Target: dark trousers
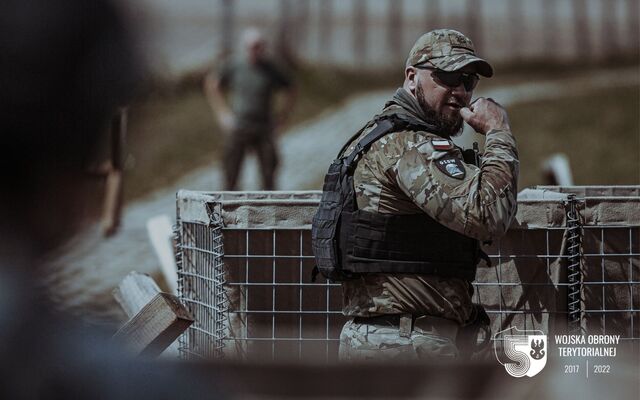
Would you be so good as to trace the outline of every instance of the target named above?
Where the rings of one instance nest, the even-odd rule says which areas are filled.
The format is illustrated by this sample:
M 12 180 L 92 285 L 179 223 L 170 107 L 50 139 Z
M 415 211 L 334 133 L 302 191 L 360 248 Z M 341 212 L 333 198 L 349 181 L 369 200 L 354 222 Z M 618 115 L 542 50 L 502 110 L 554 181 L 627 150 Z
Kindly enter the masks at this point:
M 263 190 L 275 190 L 275 174 L 278 163 L 278 156 L 272 131 L 270 128 L 265 129 L 264 126 L 246 127 L 236 128 L 225 143 L 224 156 L 225 186 L 225 190 L 236 190 L 238 178 L 240 174 L 244 158 L 247 151 L 255 151 L 258 158 Z

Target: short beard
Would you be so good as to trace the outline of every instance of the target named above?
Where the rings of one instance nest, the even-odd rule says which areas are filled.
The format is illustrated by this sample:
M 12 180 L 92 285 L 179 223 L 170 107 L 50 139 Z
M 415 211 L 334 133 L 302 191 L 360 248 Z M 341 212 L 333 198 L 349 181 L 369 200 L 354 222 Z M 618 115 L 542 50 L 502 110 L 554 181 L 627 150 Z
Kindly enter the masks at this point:
M 438 132 L 434 132 L 444 137 L 454 137 L 458 135 L 462 132 L 463 124 L 463 120 L 459 113 L 450 117 L 444 115 L 437 112 L 427 104 L 421 85 L 418 84 L 416 88 L 416 97 L 419 105 L 424 112 L 427 122 L 431 122 L 438 127 Z

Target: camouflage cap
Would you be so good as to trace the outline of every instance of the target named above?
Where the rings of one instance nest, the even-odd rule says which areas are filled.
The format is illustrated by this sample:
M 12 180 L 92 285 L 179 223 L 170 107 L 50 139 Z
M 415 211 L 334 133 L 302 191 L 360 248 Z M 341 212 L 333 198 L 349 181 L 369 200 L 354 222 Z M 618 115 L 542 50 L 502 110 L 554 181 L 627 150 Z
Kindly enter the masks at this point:
M 493 74 L 493 69 L 489 63 L 483 59 L 476 56 L 474 46 L 471 40 L 461 33 L 451 29 L 438 29 L 423 34 L 415 43 L 410 52 L 405 66 L 415 66 L 427 64 L 445 71 L 454 71 L 474 62 L 477 68 L 477 73 L 486 77 L 491 77 Z

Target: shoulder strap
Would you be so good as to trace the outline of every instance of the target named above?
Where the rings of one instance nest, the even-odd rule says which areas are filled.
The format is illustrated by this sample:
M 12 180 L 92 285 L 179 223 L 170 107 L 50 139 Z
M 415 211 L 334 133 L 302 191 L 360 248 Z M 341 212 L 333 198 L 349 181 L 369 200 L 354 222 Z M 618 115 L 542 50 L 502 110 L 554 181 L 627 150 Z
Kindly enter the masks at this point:
M 340 157 L 350 146 L 362 133 L 364 131 L 370 127 L 375 124 L 379 124 L 381 121 L 391 119 L 394 121 L 394 127 L 399 117 L 394 113 L 387 113 L 383 112 L 377 115 L 360 129 L 346 142 L 338 153 L 337 158 L 342 159 L 346 158 L 346 156 Z
M 343 146 L 340 150 L 337 155 L 337 158 L 340 159 L 342 154 L 344 153 L 354 140 L 355 140 L 361 135 L 364 130 L 368 128 L 371 124 L 375 122 L 375 119 L 374 121 L 370 121 L 366 124 L 354 134 L 350 138 Z
M 391 131 L 396 125 L 392 119 L 385 118 L 379 121 L 375 128 L 356 144 L 355 148 L 351 154 L 346 157 L 345 163 L 348 167 L 352 167 L 355 160 L 362 153 L 367 151 L 371 144 Z
M 360 154 L 367 151 L 370 145 L 388 133 L 395 130 L 408 128 L 418 130 L 434 131 L 435 127 L 429 124 L 415 120 L 408 116 L 398 113 L 383 114 L 378 115 L 372 122 L 377 123 L 376 127 L 357 143 L 354 150 L 350 155 L 346 157 L 345 165 L 352 167 L 355 160 Z M 352 141 L 360 135 L 372 123 L 368 123 L 349 140 L 341 150 L 339 155 L 343 153 Z

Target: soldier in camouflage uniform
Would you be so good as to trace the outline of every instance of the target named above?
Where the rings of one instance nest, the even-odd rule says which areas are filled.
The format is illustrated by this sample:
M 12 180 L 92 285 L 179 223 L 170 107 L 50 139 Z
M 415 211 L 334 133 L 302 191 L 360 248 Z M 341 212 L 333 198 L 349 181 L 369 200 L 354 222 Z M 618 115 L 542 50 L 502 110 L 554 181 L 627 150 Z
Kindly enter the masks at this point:
M 275 173 L 278 163 L 278 158 L 275 140 L 275 134 L 283 127 L 295 101 L 295 94 L 291 79 L 266 56 L 266 41 L 258 30 L 251 28 L 243 33 L 244 57 L 234 62 L 226 63 L 219 70 L 217 76 L 210 74 L 205 81 L 205 91 L 213 111 L 223 129 L 230 134 L 225 140 L 223 161 L 225 174 L 225 190 L 236 190 L 237 182 L 245 154 L 249 150 L 254 150 L 258 158 L 263 190 L 275 190 Z M 273 106 L 274 96 L 279 90 L 285 93 L 283 104 L 274 118 Z M 224 97 L 225 91 L 230 93 L 230 108 Z
M 493 73 L 492 67 L 484 60 L 476 56 L 472 41 L 455 30 L 441 29 L 423 34 L 412 48 L 406 63 L 404 84 L 385 106 L 382 114 L 405 114 L 439 127 L 432 132 L 409 130 L 392 132 L 377 140 L 358 162 L 353 176 L 358 209 L 377 213 L 400 214 L 424 213 L 449 229 L 479 241 L 489 241 L 500 237 L 506 232 L 516 212 L 517 177 L 519 165 L 515 139 L 511 133 L 506 111 L 491 99 L 479 98 L 471 102 L 472 93 L 479 75 L 490 77 Z M 471 282 L 458 278 L 446 278 L 433 275 L 373 273 L 361 275 L 356 279 L 343 282 L 344 314 L 352 318 L 345 325 L 340 336 L 340 357 L 344 360 L 375 359 L 417 359 L 460 356 L 456 340 L 459 329 L 473 320 L 472 290 Z M 449 139 L 461 131 L 463 120 L 486 138 L 485 153 L 479 166 L 466 163 L 459 148 Z M 357 141 L 370 132 L 375 124 L 370 124 L 344 153 L 349 155 Z

